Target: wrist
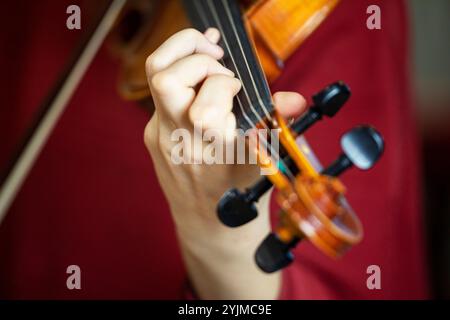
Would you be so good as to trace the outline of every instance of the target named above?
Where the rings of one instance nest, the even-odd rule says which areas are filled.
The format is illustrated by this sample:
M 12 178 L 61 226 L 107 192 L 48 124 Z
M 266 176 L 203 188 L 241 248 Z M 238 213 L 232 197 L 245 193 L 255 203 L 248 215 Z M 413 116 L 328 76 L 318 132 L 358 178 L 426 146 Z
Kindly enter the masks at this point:
M 233 255 L 238 255 L 242 252 L 254 251 L 271 230 L 269 211 L 269 206 L 270 194 L 266 194 L 257 204 L 259 214 L 257 218 L 250 222 L 242 226 L 235 228 L 231 228 L 224 225 L 219 221 L 215 212 L 208 212 L 208 214 L 199 214 L 209 217 L 207 218 L 198 219 L 199 216 L 181 219 L 175 219 L 176 230 L 180 244 L 188 250 L 198 254 L 213 252 L 224 256 Z

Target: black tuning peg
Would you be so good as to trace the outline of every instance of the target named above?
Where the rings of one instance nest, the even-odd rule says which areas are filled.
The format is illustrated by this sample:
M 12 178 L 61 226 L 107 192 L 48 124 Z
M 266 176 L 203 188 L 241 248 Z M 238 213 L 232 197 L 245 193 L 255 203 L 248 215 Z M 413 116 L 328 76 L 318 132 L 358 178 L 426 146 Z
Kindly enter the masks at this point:
M 348 86 L 343 81 L 338 81 L 328 86 L 316 94 L 312 98 L 313 102 L 313 106 L 310 107 L 306 114 L 293 123 L 291 127 L 293 131 L 300 135 L 302 134 L 310 127 L 318 121 L 322 119 L 323 116 L 332 117 L 338 112 L 347 101 L 350 98 L 351 92 Z
M 289 243 L 284 242 L 274 233 L 270 233 L 263 241 L 257 249 L 255 253 L 255 260 L 258 267 L 263 271 L 267 273 L 272 273 L 281 269 L 289 265 L 293 261 L 294 257 L 290 250 L 292 248 L 296 246 L 300 239 L 296 238 Z
M 262 179 L 256 183 L 256 184 L 242 192 L 237 189 L 230 189 L 223 195 L 218 204 L 217 211 L 219 219 L 224 225 L 231 227 L 238 227 L 256 218 L 258 213 L 255 204 L 262 195 L 272 187 L 272 184 L 269 179 Z
M 255 204 L 261 196 L 271 188 L 272 184 L 269 179 L 264 178 L 243 192 L 236 189 L 230 189 L 223 195 L 219 202 L 217 209 L 218 216 L 221 222 L 230 227 L 238 227 L 256 218 L 257 214 L 257 210 Z M 344 82 L 338 81 L 328 86 L 313 96 L 313 104 L 305 115 L 292 124 L 291 129 L 299 135 L 303 134 L 305 131 L 324 116 L 333 117 L 341 108 L 350 97 L 350 90 Z M 289 157 L 284 159 L 290 170 L 296 173 L 297 169 Z
M 382 136 L 373 128 L 368 126 L 359 126 L 344 134 L 341 139 L 341 145 L 343 152 L 331 165 L 321 172 L 323 174 L 336 177 L 340 175 L 346 170 L 354 166 L 363 170 L 368 170 L 377 162 L 384 150 L 384 144 Z M 257 217 L 257 210 L 254 203 L 258 201 L 260 197 L 272 187 L 271 181 L 266 176 L 252 186 L 248 188 L 243 192 L 236 189 L 232 189 L 226 192 L 219 202 L 217 210 L 220 221 L 230 227 L 237 227 L 247 223 Z M 282 159 L 292 173 L 296 174 L 298 170 L 291 158 L 287 157 Z
M 377 162 L 384 150 L 384 144 L 382 136 L 373 128 L 368 126 L 358 126 L 341 137 L 341 145 L 343 152 L 329 167 L 325 169 L 322 173 L 332 176 L 338 176 L 350 167 L 354 166 L 360 169 L 365 170 L 370 169 Z M 293 260 L 293 254 L 289 251 L 301 240 L 297 238 L 288 243 L 283 242 L 276 234 L 272 233 L 265 238 L 256 251 L 255 256 L 255 260 L 260 269 L 267 273 L 271 273 L 279 270 L 290 264 Z
M 341 146 L 343 153 L 326 169 L 321 173 L 332 176 L 337 176 L 349 168 L 354 166 L 362 170 L 368 170 L 375 164 L 382 154 L 384 150 L 384 142 L 382 136 L 374 128 L 367 126 L 360 126 L 353 129 L 341 137 Z

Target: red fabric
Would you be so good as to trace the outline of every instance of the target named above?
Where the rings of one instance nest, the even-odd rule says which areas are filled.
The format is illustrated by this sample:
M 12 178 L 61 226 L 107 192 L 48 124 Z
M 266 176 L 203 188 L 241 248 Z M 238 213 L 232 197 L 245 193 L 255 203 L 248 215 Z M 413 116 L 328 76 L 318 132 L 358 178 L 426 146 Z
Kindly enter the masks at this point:
M 148 155 L 142 142 L 142 133 L 148 117 L 144 111 L 119 99 L 115 92 L 117 66 L 104 48 L 98 55 L 56 128 L 0 228 L 0 298 L 61 298 L 65 299 L 94 298 L 106 299 L 113 298 L 183 298 L 186 278 L 167 205 L 160 190 Z M 285 71 L 273 89 L 297 90 L 307 97 L 330 82 L 341 79 L 349 84 L 353 92 L 351 100 L 334 120 L 320 123 L 307 134 L 308 140 L 324 163 L 331 161 L 339 151 L 339 136 L 357 123 L 372 123 L 382 132 L 386 140 L 386 151 L 378 166 L 369 172 L 350 171 L 343 179 L 348 188 L 348 198 L 366 228 L 364 240 L 339 261 L 332 261 L 309 244 L 301 244 L 296 251 L 297 260 L 283 274 L 282 299 L 373 298 L 427 298 L 419 189 L 417 143 L 408 88 L 408 40 L 406 12 L 402 1 L 381 0 L 377 1 L 344 1 L 320 28 L 289 61 Z M 2 162 L 7 156 L 3 145 L 11 146 L 54 78 L 78 36 L 77 32 L 65 29 L 65 7 L 73 3 L 48 1 L 22 2 L 2 11 L 1 37 L 8 44 L 2 51 L 2 70 L 1 87 L 8 90 L 2 102 L 9 108 L 1 108 L 0 119 L 2 143 Z M 379 4 L 382 12 L 382 30 L 371 31 L 366 28 L 366 7 L 371 4 Z M 72 264 L 80 265 L 82 272 L 82 290 L 67 290 L 65 269 Z M 381 266 L 382 290 L 368 290 L 366 286 L 366 268 L 372 264 Z M 14 34 L 7 27 L 10 22 L 14 27 Z M 12 23 L 18 19 L 25 23 Z

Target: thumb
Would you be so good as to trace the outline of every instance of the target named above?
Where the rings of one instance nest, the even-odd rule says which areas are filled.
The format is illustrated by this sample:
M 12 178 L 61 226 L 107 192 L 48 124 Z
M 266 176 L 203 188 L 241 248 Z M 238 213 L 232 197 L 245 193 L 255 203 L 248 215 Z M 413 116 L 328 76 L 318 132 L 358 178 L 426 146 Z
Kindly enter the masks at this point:
M 290 118 L 299 116 L 305 112 L 307 108 L 307 104 L 305 98 L 301 95 L 295 92 L 278 92 L 273 95 L 273 99 L 275 104 L 275 108 L 279 113 L 279 114 L 285 118 Z

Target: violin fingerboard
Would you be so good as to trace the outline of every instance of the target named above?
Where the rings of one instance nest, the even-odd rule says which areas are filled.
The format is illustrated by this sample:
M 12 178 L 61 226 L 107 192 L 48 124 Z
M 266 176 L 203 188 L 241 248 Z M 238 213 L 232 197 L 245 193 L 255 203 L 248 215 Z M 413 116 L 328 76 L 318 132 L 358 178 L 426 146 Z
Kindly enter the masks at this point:
M 217 28 L 221 34 L 221 39 L 219 43 L 224 50 L 225 54 L 222 60 L 223 65 L 234 72 L 236 77 L 242 81 L 242 88 L 234 100 L 233 111 L 236 117 L 238 127 L 245 130 L 252 128 L 259 124 L 264 126 L 268 126 L 274 108 L 273 105 L 271 95 L 267 81 L 250 40 L 246 31 L 238 1 L 232 0 L 183 0 L 185 7 L 192 22 L 195 28 L 202 32 L 211 27 Z

